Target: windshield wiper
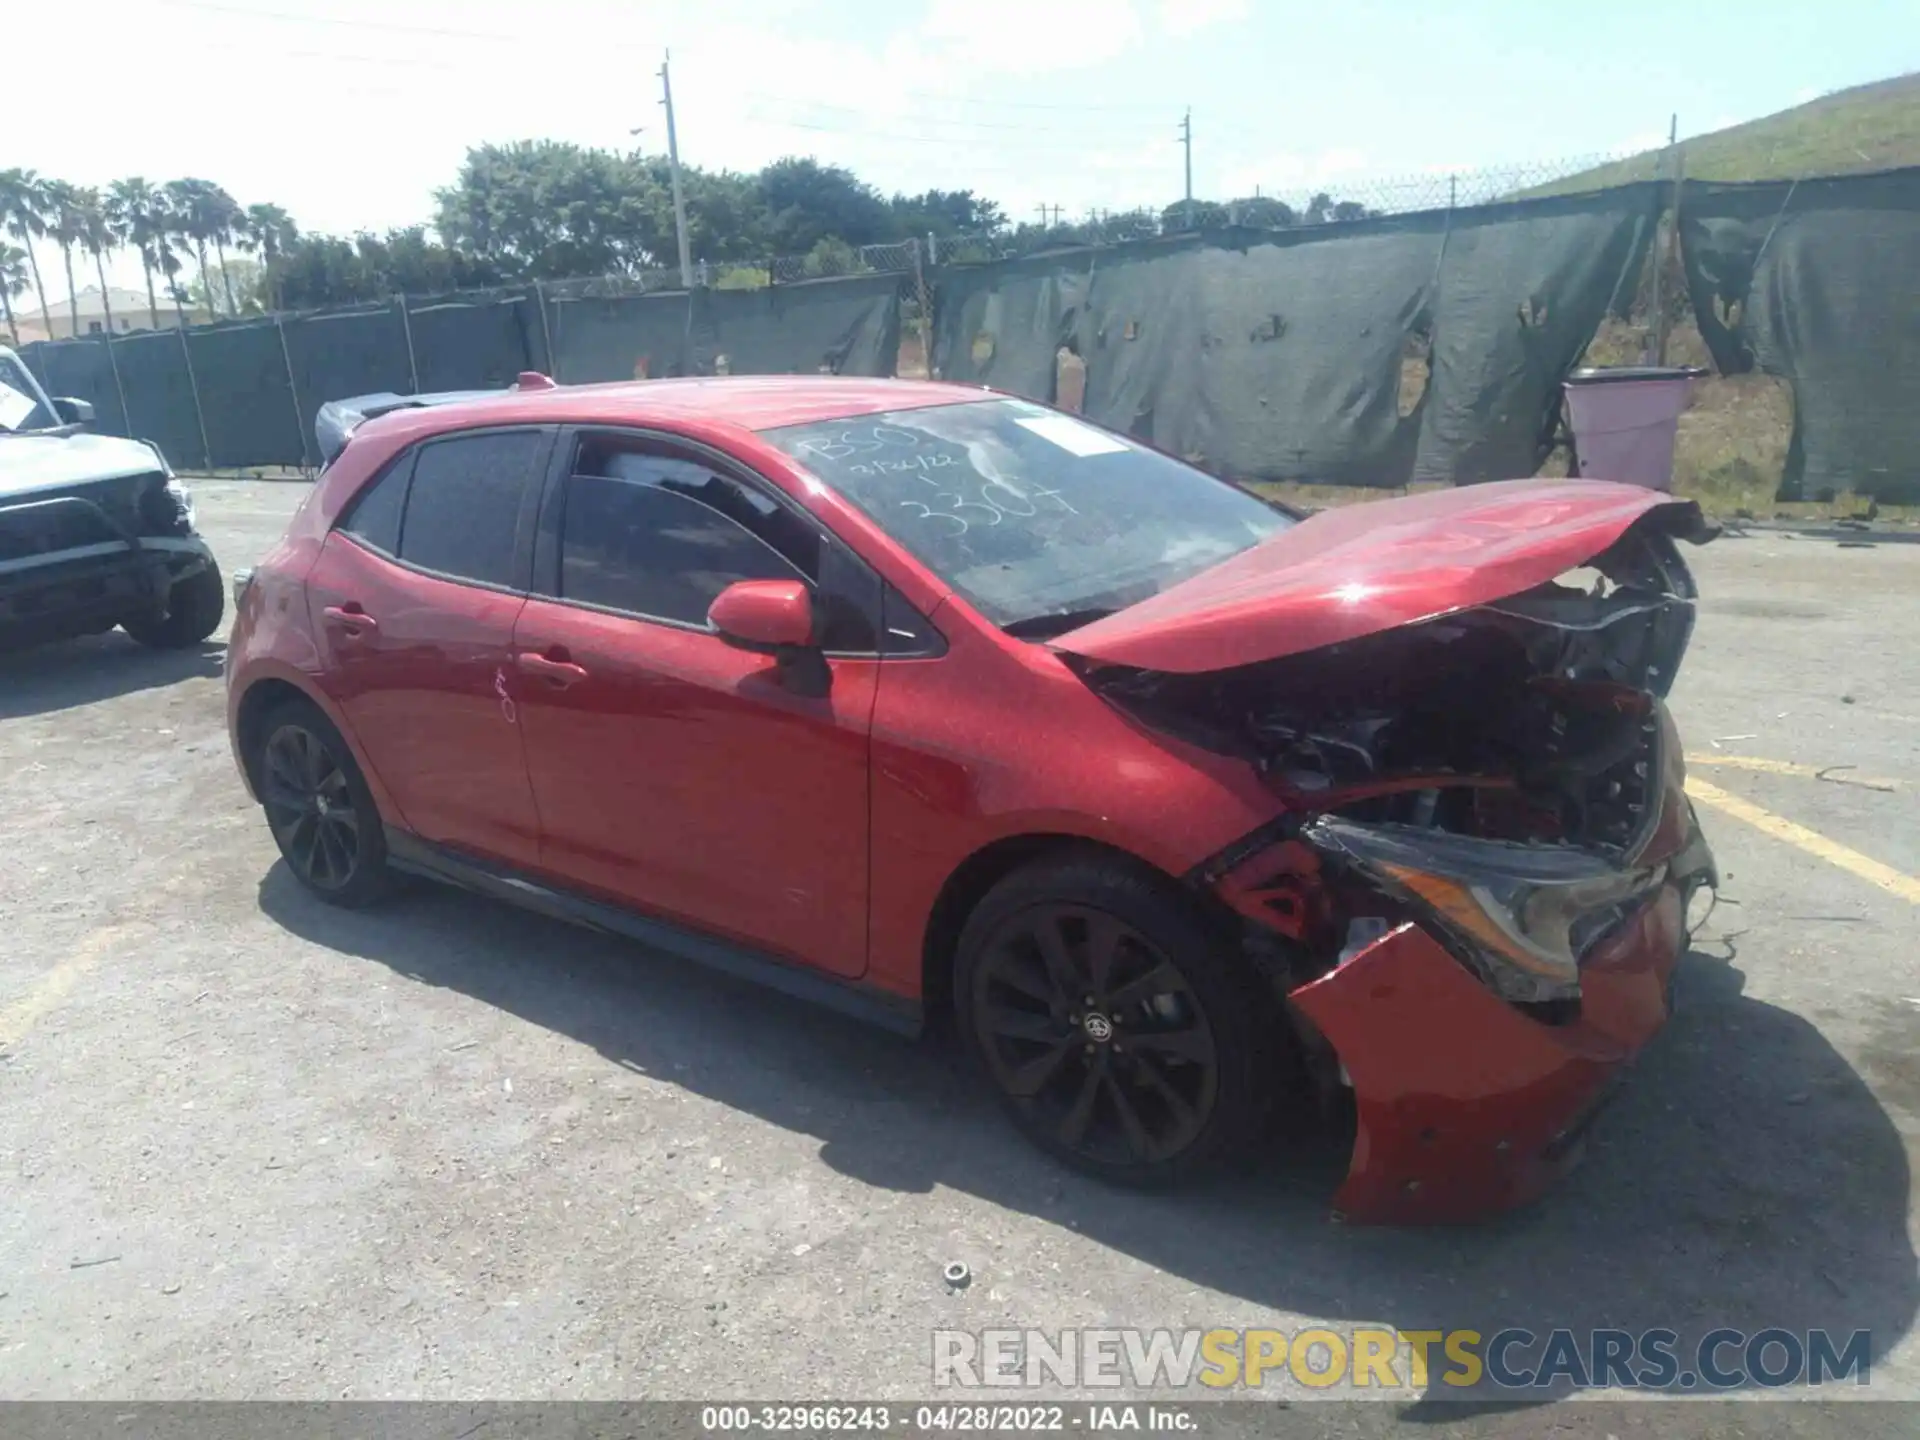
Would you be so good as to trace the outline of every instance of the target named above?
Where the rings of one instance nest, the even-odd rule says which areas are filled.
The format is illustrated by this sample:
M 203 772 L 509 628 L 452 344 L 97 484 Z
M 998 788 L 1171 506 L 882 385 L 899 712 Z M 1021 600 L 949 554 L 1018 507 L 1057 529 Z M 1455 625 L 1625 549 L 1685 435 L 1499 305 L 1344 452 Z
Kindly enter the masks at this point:
M 1113 607 L 1092 607 L 1044 613 L 1016 620 L 1001 627 L 1006 634 L 1022 639 L 1047 639 L 1067 632 L 1117 613 Z

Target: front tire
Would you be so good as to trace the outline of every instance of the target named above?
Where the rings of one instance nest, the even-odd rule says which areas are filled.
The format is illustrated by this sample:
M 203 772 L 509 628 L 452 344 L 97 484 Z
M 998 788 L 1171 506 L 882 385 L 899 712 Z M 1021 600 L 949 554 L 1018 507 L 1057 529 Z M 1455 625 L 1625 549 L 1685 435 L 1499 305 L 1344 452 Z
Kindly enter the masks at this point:
M 225 583 L 217 564 L 209 560 L 205 566 L 175 583 L 169 593 L 166 619 L 159 620 L 146 616 L 121 621 L 121 628 L 138 643 L 155 649 L 184 649 L 203 643 L 217 630 L 225 614 Z
M 1192 899 L 1147 870 L 1104 856 L 1080 855 L 1023 868 L 1001 882 L 981 901 L 963 929 L 956 956 L 955 1005 L 961 1031 L 1017 1126 L 1038 1146 L 1076 1168 L 1128 1186 L 1159 1186 L 1185 1182 L 1253 1152 L 1278 1079 L 1272 1061 L 1283 1025 L 1277 1008 L 1226 931 L 1209 920 Z
M 360 908 L 381 899 L 391 887 L 383 825 L 368 787 L 344 739 L 315 705 L 303 700 L 289 700 L 262 718 L 252 765 L 255 786 L 280 853 L 297 880 L 319 899 L 341 907 Z

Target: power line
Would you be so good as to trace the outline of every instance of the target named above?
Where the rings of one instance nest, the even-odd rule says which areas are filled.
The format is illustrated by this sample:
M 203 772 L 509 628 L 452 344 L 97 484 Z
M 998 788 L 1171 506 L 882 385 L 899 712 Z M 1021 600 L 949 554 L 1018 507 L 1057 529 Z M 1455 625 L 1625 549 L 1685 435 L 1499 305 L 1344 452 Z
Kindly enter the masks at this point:
M 425 26 L 224 4 L 214 0 L 158 0 L 166 6 L 240 18 L 427 37 L 475 40 L 525 47 L 529 36 L 451 27 Z M 968 96 L 920 96 L 920 103 L 954 105 L 973 111 L 1000 109 L 1033 110 L 1075 113 L 1149 113 L 1159 107 L 1148 103 L 1110 104 L 1085 104 L 1007 100 L 984 102 Z M 636 42 L 615 40 L 596 34 L 591 41 L 593 49 L 651 50 Z M 763 98 L 861 114 L 858 108 L 763 93 Z M 375 57 L 341 55 L 341 59 L 370 59 Z
M 527 37 L 443 27 L 430 27 L 265 9 L 216 3 L 212 0 L 159 0 L 163 5 L 243 18 L 442 38 L 473 39 L 520 45 L 527 43 Z M 607 48 L 607 43 L 595 36 L 594 48 Z
M 963 130 L 1015 131 L 1030 135 L 1035 133 L 1088 134 L 1065 127 L 1040 127 L 1037 133 L 1035 123 L 952 120 L 942 116 L 919 114 L 908 111 L 897 117 L 918 125 Z M 756 107 L 770 99 L 805 110 L 823 110 L 858 117 L 866 117 L 869 123 L 886 124 L 890 118 L 887 113 L 832 104 L 756 94 L 751 101 Z M 999 107 L 993 103 L 975 107 L 990 111 Z M 1148 122 L 1142 122 L 1143 131 Z

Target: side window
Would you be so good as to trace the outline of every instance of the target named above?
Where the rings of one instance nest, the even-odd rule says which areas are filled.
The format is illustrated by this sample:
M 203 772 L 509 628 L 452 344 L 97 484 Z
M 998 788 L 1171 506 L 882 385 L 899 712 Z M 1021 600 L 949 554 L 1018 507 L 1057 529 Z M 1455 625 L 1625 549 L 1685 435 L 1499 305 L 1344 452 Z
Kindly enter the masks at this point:
M 425 444 L 418 452 L 401 528 L 399 558 L 409 564 L 448 575 L 495 585 L 514 586 L 520 582 L 514 564 L 520 510 L 543 437 L 538 431 L 517 431 L 453 437 Z
M 567 483 L 561 551 L 561 597 L 654 618 L 704 626 L 711 601 L 730 584 L 745 579 L 805 579 L 791 563 L 727 515 L 686 494 L 638 479 L 574 474 Z
M 411 451 L 391 463 L 385 471 L 359 492 L 339 528 L 381 553 L 397 557 L 403 511 L 416 456 Z
M 582 439 L 567 486 L 561 550 L 560 596 L 660 619 L 704 626 L 711 601 L 730 584 L 745 579 L 802 579 L 815 589 L 824 619 L 823 646 L 832 651 L 872 652 L 875 648 L 876 579 L 811 523 L 769 495 L 699 461 L 636 446 L 630 439 L 590 436 Z

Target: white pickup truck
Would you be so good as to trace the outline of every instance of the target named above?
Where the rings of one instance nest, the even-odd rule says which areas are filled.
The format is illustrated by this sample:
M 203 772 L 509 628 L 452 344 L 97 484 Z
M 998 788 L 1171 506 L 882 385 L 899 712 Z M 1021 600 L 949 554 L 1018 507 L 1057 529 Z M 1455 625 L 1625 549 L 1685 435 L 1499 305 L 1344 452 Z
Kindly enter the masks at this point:
M 49 398 L 18 355 L 0 346 L 0 651 L 119 628 L 139 642 L 157 648 L 186 648 L 206 640 L 219 627 L 225 608 L 225 590 L 213 553 L 196 531 L 192 500 L 157 447 L 144 441 L 85 433 L 94 411 L 86 401 Z

